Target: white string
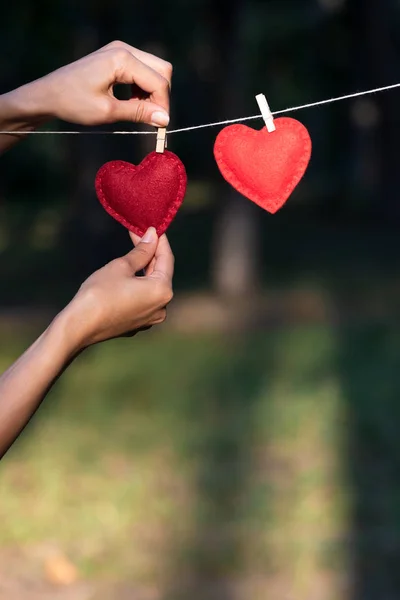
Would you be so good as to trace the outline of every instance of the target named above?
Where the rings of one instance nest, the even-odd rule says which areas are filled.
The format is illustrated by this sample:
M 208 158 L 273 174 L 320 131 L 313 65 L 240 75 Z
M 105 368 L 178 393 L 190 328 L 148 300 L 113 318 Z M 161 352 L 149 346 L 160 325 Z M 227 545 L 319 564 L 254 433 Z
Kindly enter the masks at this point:
M 141 135 L 156 135 L 157 131 L 63 131 L 51 131 L 45 130 L 23 131 L 14 131 L 0 130 L 0 134 L 17 134 L 30 135 L 34 134 L 57 135 Z M 354 98 L 390 90 L 400 87 L 400 82 L 389 86 L 381 87 L 365 91 L 328 99 L 323 101 L 315 102 L 288 108 L 278 111 L 272 112 L 272 115 L 278 115 L 333 103 Z M 177 129 L 167 130 L 168 135 L 178 133 L 219 126 L 223 126 L 262 118 L 261 114 L 258 115 L 209 123 Z

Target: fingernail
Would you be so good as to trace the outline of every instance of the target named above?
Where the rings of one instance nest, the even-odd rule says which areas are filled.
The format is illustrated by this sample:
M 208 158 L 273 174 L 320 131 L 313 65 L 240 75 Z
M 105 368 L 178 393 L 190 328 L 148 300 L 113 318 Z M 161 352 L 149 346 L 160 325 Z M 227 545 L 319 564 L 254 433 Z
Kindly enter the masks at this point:
M 158 127 L 164 127 L 168 125 L 170 120 L 168 114 L 165 112 L 159 111 L 157 111 L 153 113 L 151 117 L 152 125 Z
M 141 242 L 148 243 L 152 242 L 154 240 L 154 236 L 156 232 L 154 227 L 150 227 L 145 233 L 141 240 Z

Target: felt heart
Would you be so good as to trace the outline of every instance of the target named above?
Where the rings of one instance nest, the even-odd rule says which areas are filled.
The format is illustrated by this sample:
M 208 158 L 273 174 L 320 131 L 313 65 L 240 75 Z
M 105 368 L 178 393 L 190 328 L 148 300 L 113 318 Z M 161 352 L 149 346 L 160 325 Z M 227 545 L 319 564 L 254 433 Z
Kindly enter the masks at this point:
M 279 118 L 274 120 L 276 131 L 269 133 L 265 127 L 258 131 L 243 125 L 234 125 L 224 128 L 216 138 L 214 149 L 214 156 L 223 177 L 238 191 L 261 207 L 271 213 L 277 212 L 285 203 L 303 176 L 308 165 L 311 155 L 311 140 L 307 130 L 299 121 L 289 118 Z
M 151 152 L 138 166 L 119 160 L 106 163 L 99 170 L 96 176 L 95 187 L 98 199 L 109 214 L 126 228 L 141 237 L 150 226 L 155 227 L 159 236 L 165 232 L 174 218 L 184 199 L 187 185 L 187 178 L 184 165 L 176 155 L 166 150 L 164 153 Z

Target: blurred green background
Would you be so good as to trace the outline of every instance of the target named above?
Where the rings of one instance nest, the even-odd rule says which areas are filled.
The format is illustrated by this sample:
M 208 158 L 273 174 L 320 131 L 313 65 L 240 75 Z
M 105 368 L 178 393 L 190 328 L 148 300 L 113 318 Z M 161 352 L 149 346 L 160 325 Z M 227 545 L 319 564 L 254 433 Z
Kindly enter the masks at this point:
M 285 207 L 272 217 L 234 192 L 221 178 L 211 152 L 219 127 L 169 136 L 169 147 L 186 163 L 189 179 L 187 198 L 168 235 L 176 256 L 175 297 L 166 326 L 129 340 L 111 342 L 87 351 L 65 373 L 23 435 L 2 462 L 0 476 L 0 599 L 10 600 L 47 598 L 65 600 L 198 600 L 337 600 L 396 600 L 400 595 L 400 451 L 399 220 L 399 92 L 395 91 L 292 114 L 308 127 L 313 143 L 313 157 L 305 177 Z M 173 62 L 172 128 L 256 114 L 255 94 L 265 93 L 273 111 L 400 81 L 400 6 L 398 0 L 183 0 L 136 2 L 17 0 L 0 9 L 0 92 L 5 92 L 76 59 L 117 38 Z M 97 169 L 107 160 L 122 159 L 138 163 L 152 147 L 147 137 L 83 136 L 32 136 L 0 159 L 0 367 L 4 371 L 71 297 L 88 273 L 129 249 L 127 234 L 99 207 L 93 184 Z M 50 123 L 51 128 L 67 129 L 66 123 Z

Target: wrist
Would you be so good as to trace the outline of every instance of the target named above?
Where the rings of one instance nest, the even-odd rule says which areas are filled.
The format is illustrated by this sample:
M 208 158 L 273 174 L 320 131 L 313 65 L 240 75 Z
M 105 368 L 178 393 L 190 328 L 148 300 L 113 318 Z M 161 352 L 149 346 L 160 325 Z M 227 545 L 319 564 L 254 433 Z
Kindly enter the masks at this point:
M 66 308 L 57 315 L 44 334 L 47 339 L 51 341 L 53 347 L 57 349 L 61 362 L 67 363 L 77 356 L 85 347 L 84 338 L 80 329 L 78 319 L 68 305 Z
M 41 80 L 38 80 L 20 87 L 10 92 L 0 96 L 0 119 L 1 129 L 12 131 L 32 131 L 48 120 L 53 116 L 48 109 L 48 105 Z

